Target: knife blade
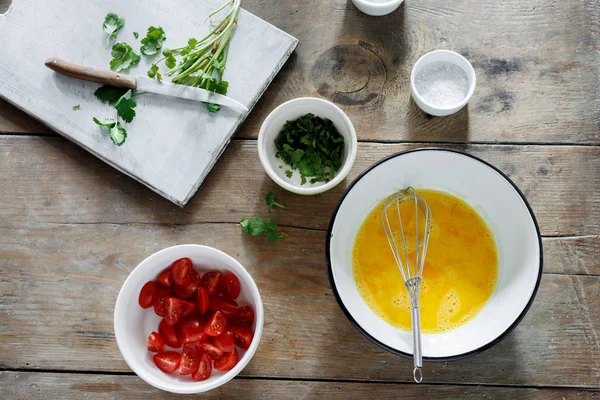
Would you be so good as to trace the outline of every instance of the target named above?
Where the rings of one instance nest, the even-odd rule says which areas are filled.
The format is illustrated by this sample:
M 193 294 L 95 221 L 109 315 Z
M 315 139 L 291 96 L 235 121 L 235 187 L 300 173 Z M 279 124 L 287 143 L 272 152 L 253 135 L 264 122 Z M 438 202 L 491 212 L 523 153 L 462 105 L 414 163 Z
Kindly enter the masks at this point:
M 59 73 L 76 78 L 105 84 L 120 87 L 137 90 L 186 99 L 194 101 L 207 102 L 217 104 L 247 112 L 248 108 L 241 103 L 227 96 L 223 95 L 200 88 L 164 82 L 159 82 L 144 76 L 136 77 L 130 75 L 118 73 L 111 70 L 89 66 L 85 66 L 68 62 L 58 57 L 51 57 L 44 63 L 47 67 Z

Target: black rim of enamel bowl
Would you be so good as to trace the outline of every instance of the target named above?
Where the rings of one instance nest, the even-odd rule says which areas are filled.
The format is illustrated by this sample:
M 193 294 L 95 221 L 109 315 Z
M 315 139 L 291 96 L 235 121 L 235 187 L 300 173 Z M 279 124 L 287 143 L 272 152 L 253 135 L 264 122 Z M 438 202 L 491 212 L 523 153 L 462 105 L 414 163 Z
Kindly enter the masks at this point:
M 470 357 L 479 354 L 500 342 L 520 323 L 530 308 L 537 293 L 542 275 L 543 269 L 543 262 L 542 241 L 538 223 L 531 207 L 524 195 L 514 182 L 504 173 L 499 169 L 491 164 L 475 156 L 458 150 L 434 147 L 427 147 L 403 151 L 386 157 L 378 161 L 359 174 L 349 186 L 341 197 L 332 215 L 326 237 L 326 259 L 329 279 L 332 290 L 340 307 L 348 319 L 356 329 L 372 342 L 381 348 L 387 351 L 400 356 L 412 359 L 413 355 L 393 348 L 381 342 L 372 336 L 357 323 L 344 304 L 340 297 L 333 275 L 331 259 L 330 248 L 333 227 L 339 210 L 346 197 L 357 183 L 371 171 L 381 164 L 394 158 L 410 153 L 421 151 L 441 151 L 455 153 L 472 158 L 491 168 L 502 176 L 505 180 L 509 182 L 519 195 L 526 206 L 529 212 L 535 227 L 538 239 L 539 253 L 539 267 L 537 279 L 534 289 L 526 306 L 517 318 L 505 331 L 492 341 L 478 348 L 468 352 L 452 356 L 436 357 L 423 357 L 423 361 L 434 362 L 455 361 Z

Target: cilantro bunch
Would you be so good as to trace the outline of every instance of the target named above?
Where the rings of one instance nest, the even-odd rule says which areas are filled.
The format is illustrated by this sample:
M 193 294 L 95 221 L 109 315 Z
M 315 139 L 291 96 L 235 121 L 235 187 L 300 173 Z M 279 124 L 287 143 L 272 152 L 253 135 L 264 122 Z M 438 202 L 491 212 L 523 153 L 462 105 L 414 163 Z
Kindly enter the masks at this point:
M 280 158 L 292 168 L 285 171 L 289 179 L 293 176 L 293 170 L 298 170 L 301 177 L 301 184 L 305 184 L 309 178 L 311 183 L 331 181 L 342 164 L 342 153 L 344 146 L 344 138 L 337 130 L 331 120 L 319 118 L 310 113 L 293 121 L 287 121 L 279 135 L 275 140 L 276 151 L 276 157 Z
M 199 40 L 194 38 L 188 40 L 187 46 L 171 49 L 166 49 L 162 52 L 163 57 L 153 64 L 148 72 L 148 76 L 152 78 L 156 77 L 160 81 L 162 77 L 159 72 L 158 64 L 163 61 L 170 70 L 165 75 L 173 77 L 172 82 L 174 83 L 203 88 L 223 95 L 227 94 L 228 82 L 222 79 L 224 71 L 230 44 L 237 21 L 237 17 L 240 7 L 240 0 L 228 0 L 225 4 L 210 14 L 209 19 L 229 6 L 231 6 L 224 18 L 219 22 L 207 36 Z M 220 106 L 215 104 L 207 103 L 207 107 L 210 112 L 216 112 L 220 110 Z

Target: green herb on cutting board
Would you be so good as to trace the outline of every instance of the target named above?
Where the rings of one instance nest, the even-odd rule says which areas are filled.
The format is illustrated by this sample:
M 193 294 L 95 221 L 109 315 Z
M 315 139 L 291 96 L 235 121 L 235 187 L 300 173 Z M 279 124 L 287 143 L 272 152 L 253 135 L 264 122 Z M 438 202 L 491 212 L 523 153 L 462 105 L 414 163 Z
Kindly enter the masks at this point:
M 158 54 L 161 48 L 163 43 L 166 39 L 165 33 L 162 27 L 158 27 L 150 26 L 147 31 L 146 35 L 141 41 L 141 45 L 140 49 L 141 53 L 147 56 L 152 56 Z
M 275 194 L 272 192 L 268 192 L 265 199 L 267 204 L 269 213 L 271 213 L 273 205 L 274 206 L 276 206 L 280 208 L 285 208 L 285 206 L 277 202 L 276 203 Z
M 269 242 L 274 242 L 278 239 L 281 239 L 289 235 L 284 232 L 276 232 L 277 228 L 277 224 L 273 220 L 269 218 L 263 220 L 262 218 L 258 217 L 254 217 L 253 219 L 243 218 L 240 222 L 241 227 L 243 232 L 249 234 L 253 236 L 259 236 L 266 235 Z
M 102 123 L 95 116 L 93 119 L 96 124 L 104 128 L 108 129 L 111 140 L 118 146 L 122 145 L 125 141 L 127 137 L 127 130 L 118 122 L 118 117 L 122 118 L 125 122 L 131 123 L 136 114 L 134 109 L 137 104 L 133 97 L 134 97 L 133 91 L 131 90 L 104 85 L 96 90 L 93 94 L 101 101 L 114 106 L 117 112 L 117 118 L 113 119 L 112 118 L 104 119 Z
M 79 104 L 74 106 L 71 108 L 75 111 L 78 110 L 80 110 L 80 106 Z
M 141 58 L 140 54 L 137 53 L 131 46 L 124 42 L 114 44 L 112 48 L 111 54 L 113 58 L 110 62 L 110 69 L 116 72 L 120 72 L 138 64 Z
M 120 29 L 124 26 L 125 20 L 117 15 L 118 14 L 110 13 L 105 16 L 104 22 L 102 26 L 102 30 L 108 35 L 106 42 L 106 48 L 108 48 L 111 39 L 115 39 Z
M 280 158 L 292 168 L 285 171 L 286 177 L 291 178 L 295 169 L 299 171 L 302 185 L 308 181 L 312 183 L 330 181 L 342 165 L 342 153 L 344 146 L 344 139 L 330 120 L 320 118 L 310 113 L 293 121 L 287 121 L 279 135 L 275 140 L 276 151 L 276 157 Z
M 172 81 L 174 83 L 203 88 L 226 96 L 228 88 L 228 82 L 223 80 L 223 75 L 228 55 L 229 47 L 235 28 L 240 7 L 240 0 L 229 0 L 208 16 L 210 18 L 231 6 L 221 21 L 216 23 L 211 32 L 200 40 L 193 38 L 188 40 L 187 46 L 162 50 L 163 57 L 154 63 L 148 72 L 148 76 L 152 78 L 163 79 L 159 72 L 159 63 L 163 61 L 170 70 L 164 74 L 168 76 L 173 76 Z M 205 103 L 209 112 L 216 112 L 220 110 L 220 106 L 212 103 Z
M 139 38 L 139 33 L 134 31 L 133 34 L 134 38 L 137 39 Z
M 114 144 L 118 146 L 122 145 L 126 139 L 127 135 L 127 131 L 123 128 L 119 121 L 112 119 L 108 118 L 101 121 L 94 117 L 93 120 L 96 124 L 107 130 L 108 130 L 110 137 Z

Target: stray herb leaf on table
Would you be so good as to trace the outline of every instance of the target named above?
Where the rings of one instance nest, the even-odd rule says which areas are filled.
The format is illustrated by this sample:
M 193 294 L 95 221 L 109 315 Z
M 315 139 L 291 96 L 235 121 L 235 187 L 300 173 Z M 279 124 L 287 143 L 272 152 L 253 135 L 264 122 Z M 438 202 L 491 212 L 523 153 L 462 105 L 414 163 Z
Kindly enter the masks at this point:
M 257 217 L 252 218 L 254 219 L 244 218 L 240 221 L 242 231 L 253 236 L 259 236 L 266 235 L 269 242 L 274 242 L 278 239 L 281 239 L 289 235 L 283 232 L 276 232 L 277 228 L 277 224 L 270 218 L 264 219 Z
M 129 90 L 116 102 L 115 107 L 119 116 L 128 123 L 132 121 L 135 116 L 135 110 L 132 109 L 137 105 L 136 101 L 132 97 L 132 90 Z
M 119 100 L 123 96 L 128 92 L 128 89 L 111 86 L 107 85 L 103 85 L 96 90 L 93 94 L 102 102 L 107 103 L 111 105 L 115 105 Z
M 114 106 L 117 112 L 117 116 L 122 118 L 126 122 L 131 122 L 136 114 L 134 109 L 137 104 L 133 97 L 133 91 L 131 90 L 104 85 L 96 90 L 93 94 L 101 101 Z M 125 141 L 127 136 L 127 132 L 117 119 L 105 119 L 101 122 L 94 116 L 93 121 L 100 126 L 108 129 L 111 140 L 118 146 L 122 145 Z
M 136 39 L 140 38 L 139 37 L 139 33 L 134 31 L 133 34 L 133 35 L 135 38 Z
M 331 120 L 321 118 L 309 113 L 293 121 L 287 121 L 275 141 L 276 151 L 276 157 L 280 158 L 292 168 L 285 171 L 286 176 L 290 179 L 293 174 L 293 170 L 298 170 L 301 177 L 301 184 L 305 184 L 309 178 L 310 183 L 329 182 L 340 168 L 342 163 L 342 153 L 344 146 L 344 138 L 337 130 Z
M 111 54 L 113 58 L 110 62 L 110 69 L 114 71 L 119 72 L 127 69 L 138 64 L 141 58 L 140 54 L 137 53 L 131 46 L 124 42 L 114 44 L 112 48 Z
M 102 29 L 107 35 L 106 47 L 107 49 L 109 45 L 110 39 L 115 39 L 120 29 L 124 26 L 125 20 L 117 15 L 118 14 L 110 13 L 106 15 L 105 20 L 103 24 Z
M 150 26 L 147 31 L 146 35 L 141 41 L 141 45 L 140 49 L 141 53 L 147 56 L 151 56 L 159 53 L 159 51 L 162 47 L 163 41 L 167 39 L 164 31 L 162 27 L 158 27 Z
M 80 105 L 78 104 L 74 106 L 71 108 L 75 111 L 78 110 L 80 110 Z
M 275 198 L 275 194 L 272 192 L 268 192 L 265 199 L 267 204 L 269 213 L 271 213 L 273 205 L 274 206 L 276 206 L 280 208 L 285 208 L 285 206 L 281 204 L 276 202 Z
M 105 119 L 101 121 L 94 117 L 93 120 L 96 124 L 102 127 L 107 129 L 109 131 L 109 135 L 114 144 L 118 146 L 123 144 L 127 136 L 127 132 L 122 126 L 119 121 L 112 119 Z

